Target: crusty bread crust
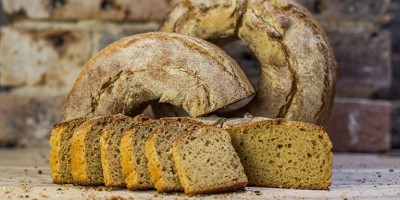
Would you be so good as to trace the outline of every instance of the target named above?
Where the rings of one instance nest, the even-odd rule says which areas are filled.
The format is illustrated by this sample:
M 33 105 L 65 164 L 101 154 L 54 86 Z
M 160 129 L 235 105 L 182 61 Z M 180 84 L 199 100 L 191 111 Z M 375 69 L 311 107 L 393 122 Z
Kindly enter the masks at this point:
M 260 62 L 262 69 L 260 84 L 256 96 L 249 105 L 231 114 L 235 116 L 243 116 L 244 113 L 249 112 L 256 116 L 275 118 L 284 118 L 294 121 L 300 121 L 322 125 L 329 115 L 332 107 L 335 90 L 337 67 L 331 47 L 323 30 L 311 14 L 302 6 L 294 0 L 273 0 L 269 1 L 259 0 L 232 0 L 228 1 L 218 0 L 207 0 L 203 1 L 193 0 L 188 0 L 176 5 L 164 21 L 160 28 L 161 31 L 174 32 L 185 34 L 216 42 L 231 37 L 238 37 L 247 43 Z
M 55 126 L 52 131 L 50 139 L 50 144 L 51 148 L 49 160 L 51 169 L 51 174 L 53 179 L 53 183 L 60 184 L 64 183 L 69 183 L 69 181 L 64 181 L 64 179 L 62 178 L 59 160 L 60 155 L 60 151 L 61 135 L 65 130 L 68 127 L 60 125 L 59 126 Z
M 75 183 L 82 184 L 82 185 L 99 184 L 99 185 L 104 183 L 102 182 L 94 183 L 89 181 L 87 176 L 86 168 L 86 164 L 84 156 L 85 148 L 85 138 L 86 134 L 85 134 L 90 128 L 90 122 L 82 125 L 84 127 L 80 127 L 75 133 L 72 139 L 70 152 L 71 160 L 72 175 Z
M 154 138 L 156 137 L 156 133 L 152 133 L 147 139 L 145 145 L 145 155 L 148 161 L 148 164 L 147 164 L 150 175 L 151 182 L 153 183 L 158 192 L 162 192 L 159 188 L 163 187 L 163 178 L 161 175 L 160 170 L 161 172 L 160 166 L 161 168 L 160 162 L 157 155 L 156 150 Z
M 254 94 L 254 90 L 251 84 L 235 61 L 219 48 L 212 44 L 200 39 L 173 33 L 152 32 L 124 38 L 108 46 L 88 62 L 77 78 L 66 100 L 63 116 L 64 120 L 90 115 L 122 113 L 131 116 L 138 114 L 150 103 L 156 101 L 164 103 L 169 103 L 182 108 L 192 116 L 204 115 Z

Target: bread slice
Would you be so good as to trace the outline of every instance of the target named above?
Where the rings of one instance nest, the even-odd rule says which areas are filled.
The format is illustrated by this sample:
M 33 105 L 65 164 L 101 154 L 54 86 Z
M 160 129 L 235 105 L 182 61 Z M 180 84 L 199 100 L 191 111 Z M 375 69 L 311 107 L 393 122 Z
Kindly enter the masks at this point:
M 101 165 L 102 164 L 104 182 L 106 187 L 122 187 L 126 185 L 123 177 L 122 170 L 120 163 L 120 153 L 119 149 L 120 143 L 122 137 L 122 133 L 127 129 L 136 124 L 149 120 L 149 118 L 142 115 L 137 115 L 134 119 L 130 118 L 124 118 L 118 119 L 113 122 L 105 127 L 102 132 L 102 135 L 100 139 Z
M 153 188 L 154 186 L 150 178 L 150 174 L 147 165 L 148 161 L 145 155 L 145 144 L 146 140 L 153 132 L 157 130 L 165 127 L 169 125 L 177 126 L 181 126 L 181 122 L 191 121 L 194 123 L 203 124 L 199 121 L 196 121 L 185 118 L 162 118 L 164 119 L 145 122 L 134 126 L 123 134 L 120 147 L 121 158 L 120 160 L 122 169 L 128 189 L 132 190 Z
M 71 158 L 71 170 L 73 178 L 75 183 L 85 185 L 101 185 L 104 183 L 103 178 L 103 174 L 101 162 L 100 151 L 100 144 L 101 132 L 103 128 L 114 121 L 121 119 L 132 118 L 119 114 L 115 115 L 107 115 L 95 118 L 84 123 L 78 128 L 73 135 L 72 139 L 70 152 Z
M 182 191 L 183 189 L 179 181 L 178 174 L 177 176 L 175 165 L 172 159 L 172 144 L 175 139 L 181 135 L 190 132 L 197 130 L 205 126 L 201 124 L 187 121 L 177 125 L 177 124 L 165 126 L 165 127 L 154 131 L 148 138 L 145 144 L 145 154 L 148 161 L 148 168 L 150 175 L 151 180 L 158 192 L 165 192 Z
M 244 189 L 248 182 L 244 169 L 236 152 L 231 143 L 231 138 L 228 132 L 220 128 L 212 127 L 205 127 L 196 131 L 182 135 L 174 141 L 172 151 L 175 164 L 181 185 L 183 186 L 185 194 L 193 195 L 194 194 L 211 193 L 231 191 L 239 189 Z
M 54 127 L 51 133 L 50 140 L 51 151 L 50 152 L 50 159 L 49 159 L 51 170 L 51 174 L 53 179 L 53 183 L 64 184 L 73 183 L 73 178 L 71 173 L 70 160 L 70 151 L 71 139 L 75 129 L 85 122 L 88 118 L 83 117 L 60 123 L 54 125 Z
M 316 125 L 299 122 L 292 122 L 281 119 L 272 119 L 257 117 L 256 118 L 236 119 L 226 121 L 223 126 L 230 134 L 232 138 L 232 142 L 240 158 L 245 169 L 246 174 L 249 180 L 249 185 L 256 186 L 309 189 L 327 189 L 331 183 L 332 170 L 331 172 L 333 155 L 331 151 L 332 145 L 328 135 L 322 127 Z

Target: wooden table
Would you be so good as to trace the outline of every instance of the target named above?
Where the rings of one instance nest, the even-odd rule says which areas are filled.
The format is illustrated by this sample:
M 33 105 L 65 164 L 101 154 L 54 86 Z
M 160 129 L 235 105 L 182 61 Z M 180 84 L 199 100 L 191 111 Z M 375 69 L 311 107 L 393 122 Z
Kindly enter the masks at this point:
M 270 188 L 248 187 L 246 191 L 194 197 L 192 198 L 207 199 L 315 199 L 326 199 L 330 198 L 337 199 L 371 198 L 372 199 L 382 198 L 387 199 L 400 199 L 400 157 L 372 154 L 335 154 L 333 168 L 333 183 L 328 191 L 301 190 Z M 181 193 L 167 194 L 158 194 L 153 190 L 143 191 L 113 190 L 103 187 L 86 187 L 70 185 L 62 185 L 52 184 L 48 159 L 49 147 L 37 147 L 35 148 L 13 149 L 0 149 L 0 199 L 182 199 L 189 198 Z

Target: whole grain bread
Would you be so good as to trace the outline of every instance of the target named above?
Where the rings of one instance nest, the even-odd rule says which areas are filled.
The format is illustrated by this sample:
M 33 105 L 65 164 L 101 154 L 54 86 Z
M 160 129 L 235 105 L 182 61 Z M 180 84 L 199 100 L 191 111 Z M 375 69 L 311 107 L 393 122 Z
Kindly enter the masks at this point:
M 132 116 L 139 114 L 149 103 L 156 102 L 169 103 L 182 108 L 192 116 L 204 115 L 247 97 L 254 93 L 254 89 L 239 66 L 226 53 L 216 46 L 203 40 L 174 33 L 152 32 L 123 38 L 107 47 L 89 61 L 80 73 L 67 97 L 63 114 L 64 120 L 91 115 L 120 113 Z
M 115 115 L 106 115 L 94 118 L 85 122 L 76 129 L 72 137 L 70 150 L 71 164 L 70 162 L 72 175 L 75 183 L 83 185 L 100 185 L 104 184 L 103 176 L 103 172 L 101 160 L 100 149 L 100 140 L 103 127 L 104 128 L 111 123 L 118 120 L 125 119 L 133 119 L 125 115 L 120 114 Z
M 177 176 L 175 165 L 172 159 L 172 147 L 173 141 L 181 135 L 190 132 L 198 130 L 206 125 L 200 123 L 187 121 L 182 123 L 172 124 L 156 130 L 147 138 L 145 145 L 145 154 L 148 161 L 148 168 L 150 175 L 151 180 L 158 192 L 170 192 L 179 191 L 183 190 L 183 189 L 179 181 L 178 174 Z
M 232 143 L 236 150 L 241 160 L 251 186 L 274 187 L 308 189 L 327 189 L 332 181 L 332 165 L 333 155 L 331 151 L 332 144 L 324 128 L 316 125 L 299 122 L 287 121 L 283 119 L 271 119 L 259 117 L 253 118 L 231 119 L 225 122 L 223 126 L 230 134 L 232 138 Z
M 154 188 L 154 185 L 151 179 L 150 173 L 148 169 L 148 160 L 145 155 L 145 144 L 147 139 L 153 132 L 157 130 L 165 127 L 169 125 L 178 126 L 182 126 L 182 122 L 183 123 L 190 120 L 193 124 L 197 124 L 202 125 L 203 123 L 199 121 L 196 122 L 186 118 L 165 118 L 163 119 L 146 122 L 136 125 L 132 127 L 128 130 L 124 132 L 121 140 L 120 149 L 121 156 L 120 161 L 126 184 L 128 189 L 133 190 Z
M 120 150 L 119 152 L 120 142 L 122 137 L 122 133 L 130 127 L 143 122 L 151 119 L 143 115 L 139 115 L 134 118 L 124 118 L 118 119 L 114 121 L 103 129 L 101 134 L 100 143 L 101 162 L 103 171 L 103 176 L 104 182 L 106 187 L 124 187 L 125 185 L 124 177 L 122 173 L 122 169 L 120 163 Z
M 310 13 L 301 5 L 294 0 L 272 0 L 268 1 L 260 0 L 185 0 L 176 5 L 165 19 L 160 28 L 160 31 L 175 32 L 197 37 L 218 43 L 233 37 L 238 37 L 247 44 L 256 56 L 261 65 L 262 71 L 259 88 L 254 99 L 245 107 L 229 115 L 234 116 L 242 116 L 245 112 L 249 112 L 256 116 L 260 116 L 272 118 L 284 118 L 295 121 L 300 121 L 322 125 L 329 115 L 332 107 L 335 90 L 337 67 L 329 42 L 322 28 Z
M 73 183 L 73 178 L 71 173 L 70 160 L 70 153 L 71 139 L 76 129 L 89 118 L 83 117 L 56 124 L 55 124 L 50 137 L 50 144 L 51 148 L 49 160 L 51 169 L 51 173 L 53 181 L 53 183 L 64 184 Z
M 181 135 L 173 143 L 172 151 L 174 163 L 176 167 L 180 182 L 184 189 L 185 194 L 191 195 L 196 194 L 222 192 L 231 191 L 239 189 L 244 189 L 248 182 L 244 169 L 236 152 L 231 142 L 231 138 L 228 132 L 220 128 L 212 127 L 204 127 L 196 131 Z

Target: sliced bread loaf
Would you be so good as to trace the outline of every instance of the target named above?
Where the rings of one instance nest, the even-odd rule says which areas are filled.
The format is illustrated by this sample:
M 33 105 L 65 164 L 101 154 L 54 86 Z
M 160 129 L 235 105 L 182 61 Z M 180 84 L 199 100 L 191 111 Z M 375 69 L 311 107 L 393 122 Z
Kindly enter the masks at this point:
M 120 153 L 119 148 L 122 135 L 123 132 L 130 127 L 136 124 L 149 120 L 150 119 L 143 115 L 139 115 L 134 118 L 124 118 L 118 119 L 113 122 L 105 127 L 102 132 L 102 135 L 100 139 L 100 143 L 101 161 L 102 165 L 104 182 L 106 187 L 122 187 L 126 185 L 123 177 L 122 170 L 120 163 Z
M 50 152 L 50 158 L 49 160 L 51 168 L 51 174 L 53 179 L 53 183 L 62 184 L 73 183 L 73 178 L 71 173 L 70 160 L 70 151 L 71 139 L 74 132 L 77 127 L 78 127 L 88 119 L 86 118 L 78 118 L 72 120 L 56 124 L 53 129 L 51 133 L 50 140 L 51 151 Z
M 231 138 L 228 132 L 220 128 L 212 127 L 205 127 L 191 133 L 183 134 L 174 141 L 173 146 L 173 159 L 176 167 L 180 182 L 184 189 L 185 194 L 193 195 L 192 194 L 210 193 L 232 191 L 232 190 L 243 189 L 247 184 L 247 178 L 244 172 L 244 169 L 236 152 L 231 143 Z
M 148 168 L 150 175 L 151 180 L 158 192 L 168 192 L 179 191 L 183 190 L 183 189 L 179 181 L 178 174 L 177 176 L 175 165 L 172 159 L 172 144 L 175 139 L 181 135 L 190 132 L 197 130 L 205 126 L 196 122 L 194 122 L 187 120 L 179 124 L 168 125 L 163 128 L 154 131 L 148 138 L 145 145 L 145 154 L 148 161 Z
M 280 119 L 272 119 L 256 117 L 257 118 L 232 119 L 225 122 L 223 126 L 230 134 L 232 138 L 232 142 L 240 158 L 245 169 L 246 174 L 249 180 L 249 185 L 257 186 L 276 187 L 310 189 L 327 189 L 331 183 L 332 170 L 331 170 L 333 155 L 331 151 L 332 144 L 324 128 L 316 125 L 299 122 L 291 122 Z
M 147 165 L 148 161 L 145 155 L 145 144 L 146 140 L 153 132 L 157 130 L 165 127 L 169 125 L 178 126 L 184 121 L 190 120 L 186 118 L 163 118 L 165 119 L 156 120 L 142 123 L 134 126 L 130 129 L 124 132 L 121 141 L 120 149 L 121 157 L 120 161 L 126 184 L 128 189 L 132 190 L 141 189 L 147 189 L 155 187 L 150 178 L 150 174 Z M 193 121 L 193 123 L 197 123 L 202 124 L 201 122 L 197 122 Z
M 84 123 L 78 128 L 73 135 L 72 139 L 70 152 L 71 160 L 71 170 L 73 178 L 75 183 L 85 185 L 100 185 L 104 183 L 103 178 L 103 174 L 101 162 L 100 151 L 100 144 L 101 132 L 104 127 L 116 120 L 130 118 L 130 117 L 120 114 L 115 115 L 107 115 L 95 118 Z

